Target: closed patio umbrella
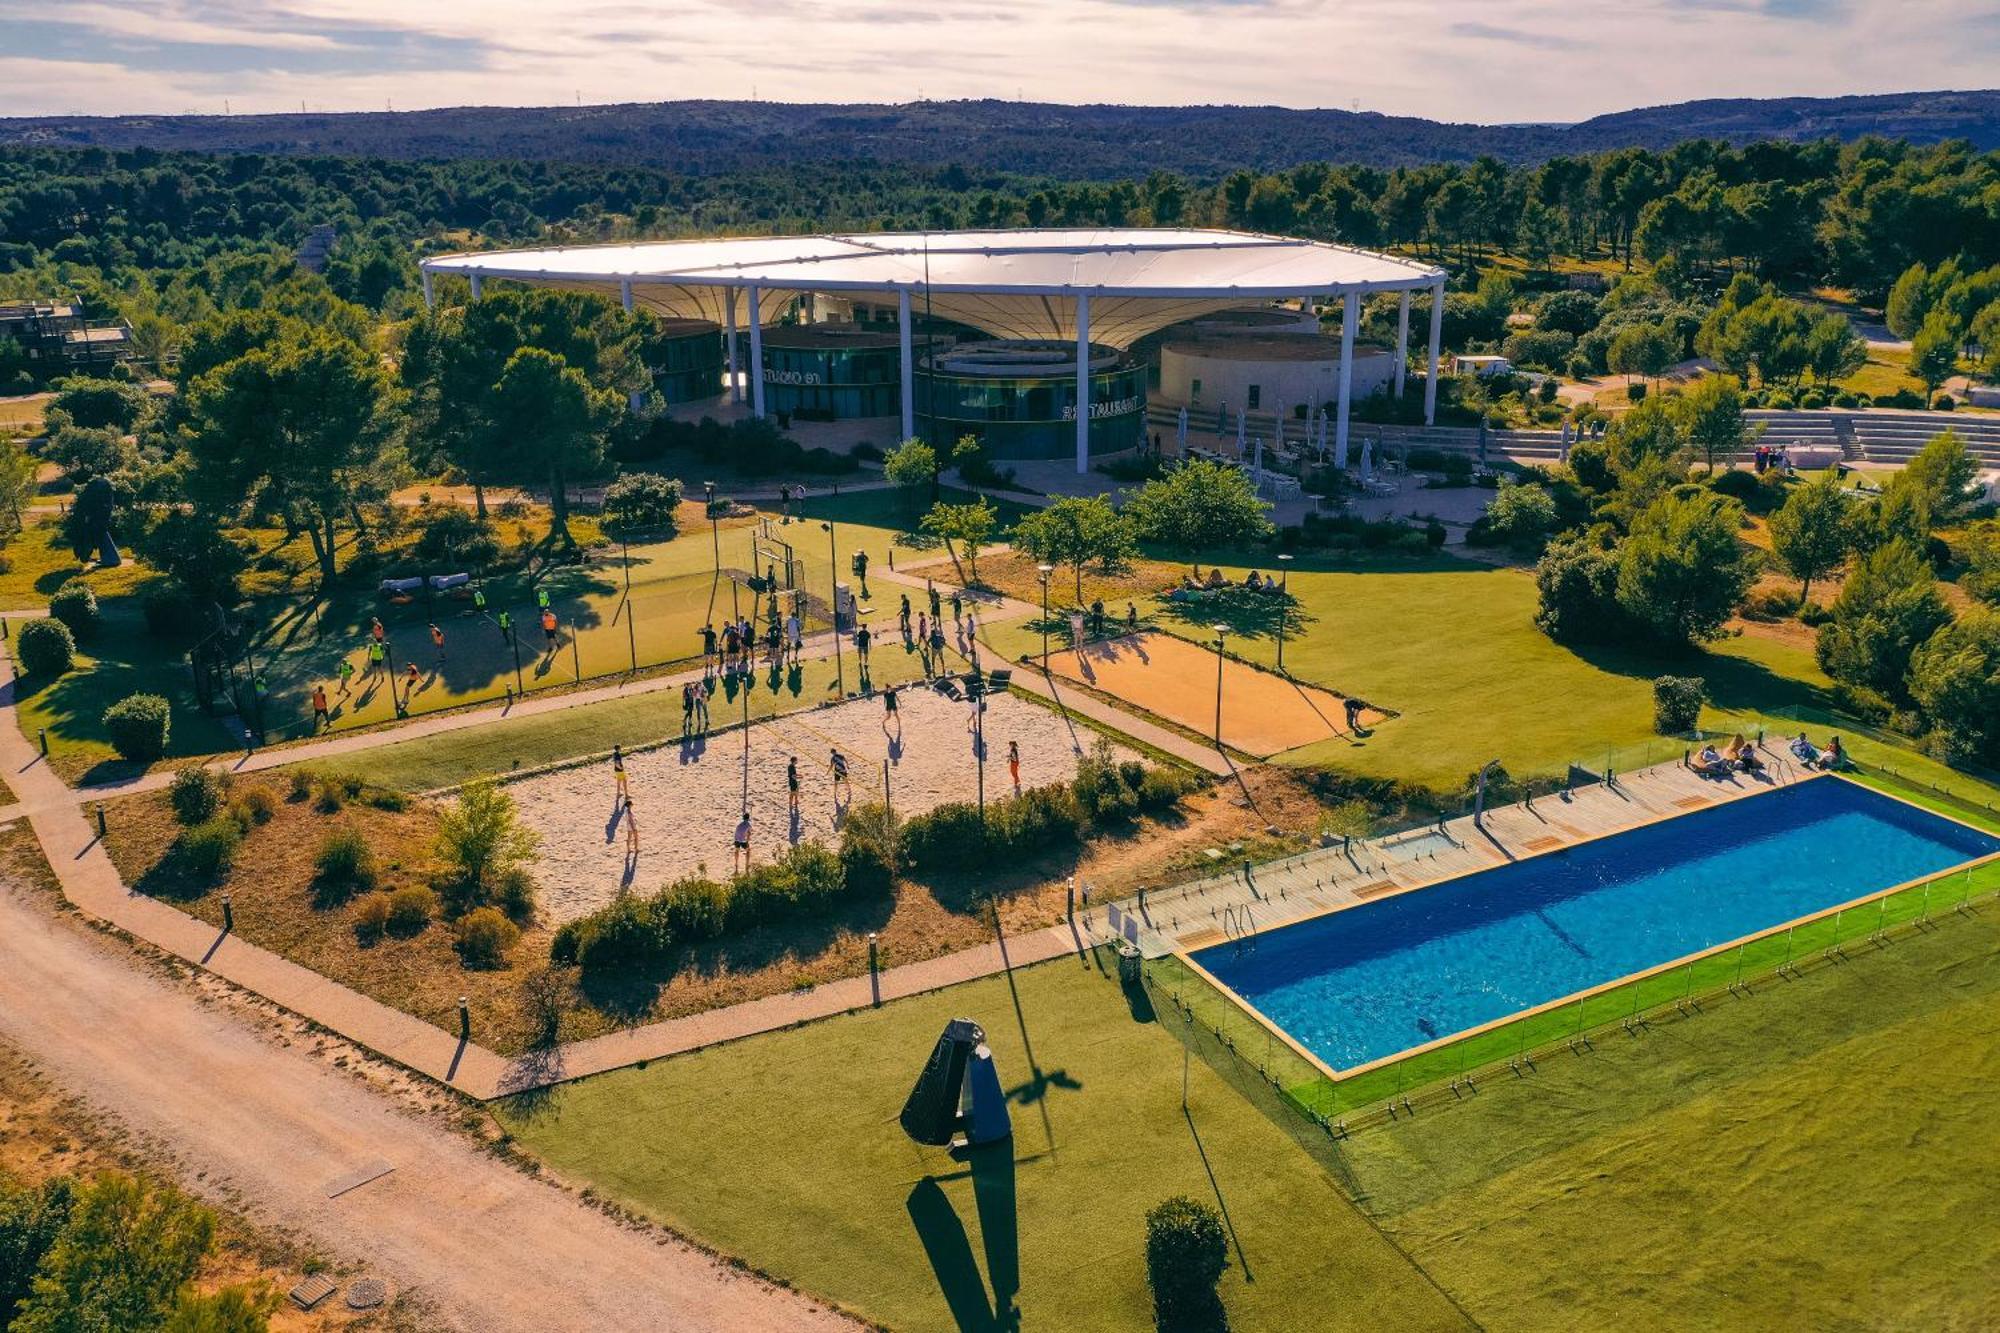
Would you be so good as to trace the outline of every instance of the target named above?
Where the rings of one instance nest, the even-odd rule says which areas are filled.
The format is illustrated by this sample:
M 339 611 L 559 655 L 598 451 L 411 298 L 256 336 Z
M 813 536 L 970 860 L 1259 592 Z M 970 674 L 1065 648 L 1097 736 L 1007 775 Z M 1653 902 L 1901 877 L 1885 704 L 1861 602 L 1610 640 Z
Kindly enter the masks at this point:
M 1188 409 L 1184 406 L 1180 410 L 1178 415 L 1176 443 L 1178 453 L 1186 454 L 1189 420 Z

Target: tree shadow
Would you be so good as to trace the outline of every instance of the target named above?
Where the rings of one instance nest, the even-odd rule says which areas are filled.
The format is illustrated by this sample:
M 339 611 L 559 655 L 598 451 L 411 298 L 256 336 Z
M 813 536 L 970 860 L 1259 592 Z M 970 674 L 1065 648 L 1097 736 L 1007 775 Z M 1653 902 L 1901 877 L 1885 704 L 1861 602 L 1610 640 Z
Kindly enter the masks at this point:
M 1256 591 L 1237 585 L 1159 602 L 1158 614 L 1162 619 L 1207 630 L 1220 623 L 1231 637 L 1247 639 L 1276 638 L 1281 625 L 1285 636 L 1296 638 L 1317 620 L 1294 595 Z

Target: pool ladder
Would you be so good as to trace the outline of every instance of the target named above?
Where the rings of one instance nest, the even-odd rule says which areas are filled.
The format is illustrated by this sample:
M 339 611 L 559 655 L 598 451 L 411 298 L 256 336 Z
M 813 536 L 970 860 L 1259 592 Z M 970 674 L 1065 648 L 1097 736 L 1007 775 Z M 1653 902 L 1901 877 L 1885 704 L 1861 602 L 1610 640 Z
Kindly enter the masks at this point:
M 1255 949 L 1257 941 L 1257 928 L 1249 904 L 1227 906 L 1223 909 L 1222 924 L 1226 938 L 1235 944 L 1235 952 L 1240 953 L 1247 949 Z

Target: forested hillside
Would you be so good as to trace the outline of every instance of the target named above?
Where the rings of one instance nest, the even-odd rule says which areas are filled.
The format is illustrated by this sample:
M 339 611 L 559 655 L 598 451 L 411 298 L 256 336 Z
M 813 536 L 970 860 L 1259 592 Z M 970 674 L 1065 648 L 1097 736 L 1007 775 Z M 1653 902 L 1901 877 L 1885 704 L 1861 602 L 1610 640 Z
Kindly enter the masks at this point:
M 1710 100 L 1622 112 L 1571 125 L 1478 125 L 1338 110 L 1227 106 L 1185 107 L 1076 106 L 996 101 L 829 105 L 718 101 L 533 108 L 456 108 L 411 112 L 211 116 L 48 117 L 0 119 L 0 143 L 403 158 L 509 158 L 646 164 L 692 174 L 731 173 L 804 164 L 868 162 L 1104 180 L 1168 170 L 1211 181 L 1237 169 L 1280 170 L 1316 160 L 1384 167 L 1471 161 L 1486 155 L 1515 164 L 1630 147 L 1664 150 L 1689 139 L 1854 140 L 1874 133 L 1922 144 L 1957 138 L 1984 150 L 2000 146 L 2000 91 L 1910 93 L 1855 97 Z

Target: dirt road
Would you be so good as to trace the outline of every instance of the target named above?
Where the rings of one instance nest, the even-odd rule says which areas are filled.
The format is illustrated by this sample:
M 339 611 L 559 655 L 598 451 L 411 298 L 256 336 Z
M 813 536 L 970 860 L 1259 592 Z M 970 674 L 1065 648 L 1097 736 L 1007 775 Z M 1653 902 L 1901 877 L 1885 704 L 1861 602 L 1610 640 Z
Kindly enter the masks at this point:
M 338 1253 L 350 1255 L 425 1304 L 450 1326 L 472 1330 L 627 1329 L 834 1329 L 853 1325 L 792 1293 L 744 1276 L 683 1245 L 633 1230 L 488 1156 L 454 1132 L 401 1110 L 300 1049 L 285 1047 L 136 962 L 119 942 L 98 937 L 12 885 L 0 886 L 0 1036 L 37 1061 L 53 1079 L 175 1154 L 190 1187 L 217 1198 L 233 1193 L 251 1218 L 300 1231 Z M 331 1199 L 329 1183 L 387 1163 L 393 1171 Z

